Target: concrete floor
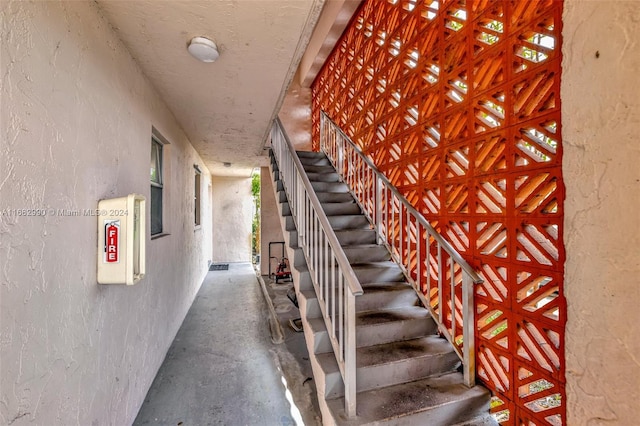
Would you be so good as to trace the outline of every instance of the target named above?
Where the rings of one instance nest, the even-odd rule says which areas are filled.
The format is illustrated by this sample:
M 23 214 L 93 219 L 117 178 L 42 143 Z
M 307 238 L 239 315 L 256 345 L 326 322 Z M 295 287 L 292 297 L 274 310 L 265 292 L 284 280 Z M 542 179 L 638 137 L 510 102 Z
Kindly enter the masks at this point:
M 269 312 L 252 265 L 248 263 L 231 263 L 228 271 L 215 271 L 209 272 L 171 347 L 151 387 L 133 425 L 259 425 L 263 426 L 316 425 L 320 423 L 316 410 L 315 389 L 308 377 L 310 368 L 305 363 L 304 339 L 300 343 L 300 336 L 284 329 L 285 343 L 278 345 L 272 344 L 269 326 Z M 280 309 L 286 310 L 285 301 L 280 298 Z

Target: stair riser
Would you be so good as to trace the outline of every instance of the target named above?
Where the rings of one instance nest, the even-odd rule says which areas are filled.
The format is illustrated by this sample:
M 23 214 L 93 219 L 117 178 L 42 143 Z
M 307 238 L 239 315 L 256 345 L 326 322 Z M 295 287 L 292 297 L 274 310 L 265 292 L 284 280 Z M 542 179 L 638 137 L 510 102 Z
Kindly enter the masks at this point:
M 356 215 L 361 213 L 359 206 L 356 203 L 351 202 L 347 203 L 321 203 L 322 207 L 324 211 L 327 216 L 346 215 Z
M 313 182 L 339 182 L 340 178 L 338 174 L 336 173 L 317 173 L 309 171 L 307 171 L 307 175 L 310 181 Z
M 312 290 L 313 288 L 312 282 L 308 271 L 299 271 L 295 268 L 292 268 L 292 275 L 296 289 L 299 292 L 305 290 Z
M 292 268 L 294 268 L 302 266 L 306 268 L 306 259 L 305 261 L 303 250 L 300 248 L 295 248 L 294 251 L 294 259 L 289 259 L 289 263 Z
M 353 197 L 350 193 L 346 192 L 343 193 L 339 192 L 338 193 L 334 192 L 316 192 L 316 195 L 321 204 L 328 203 L 336 203 L 353 202 Z
M 389 364 L 385 364 L 361 368 L 357 368 L 357 392 L 376 389 L 421 379 L 435 375 L 438 375 L 455 370 L 459 364 L 459 360 L 457 356 L 453 351 L 443 355 L 416 357 Z M 327 400 L 344 396 L 344 386 L 340 380 L 330 389 L 330 393 L 326 395 Z M 340 377 L 339 371 L 326 374 L 326 381 L 333 383 Z
M 361 267 L 357 266 L 353 268 L 356 275 L 361 283 L 388 282 L 396 282 L 405 280 L 404 276 L 398 267 L 391 267 L 387 268 L 377 267 Z
M 375 426 L 426 426 L 498 426 L 497 422 L 488 413 L 490 406 L 490 398 L 486 392 L 477 392 L 472 395 L 465 395 L 455 400 L 433 406 L 428 406 L 423 409 L 408 413 L 404 413 L 400 416 L 391 417 L 384 419 L 380 419 L 375 422 Z M 336 412 L 344 414 L 344 397 L 329 401 L 330 406 L 338 409 L 330 409 L 329 419 L 322 418 L 329 424 L 340 424 L 342 417 L 335 419 Z
M 350 245 L 367 244 L 374 244 L 376 240 L 376 235 L 374 231 L 370 230 L 347 230 L 343 231 L 337 231 L 336 234 L 338 240 L 342 246 Z
M 436 326 L 434 322 L 430 317 L 424 319 L 414 319 L 402 321 L 396 321 L 380 324 L 357 327 L 357 335 L 356 337 L 357 347 L 369 346 L 387 343 L 421 337 L 436 333 Z
M 336 172 L 334 168 L 330 165 L 304 165 L 303 163 L 303 167 L 306 173 L 327 174 L 336 174 Z
M 331 164 L 327 158 L 309 158 L 301 157 L 300 160 L 304 167 L 309 166 L 330 166 Z
M 463 425 L 465 426 L 498 425 L 493 418 L 484 417 L 475 421 L 474 420 L 479 413 L 488 412 L 490 408 L 490 404 L 486 396 L 478 396 L 476 397 L 463 399 L 425 411 L 418 413 L 406 418 L 393 419 L 384 423 L 390 426 L 418 426 L 431 425 L 436 426 Z
M 325 213 L 328 217 L 334 216 L 347 215 L 357 215 L 361 213 L 358 205 L 354 203 L 323 203 L 322 206 Z M 288 216 L 292 215 L 289 203 L 286 201 L 280 203 L 282 216 Z
M 295 222 L 294 221 L 292 216 L 286 216 L 284 217 L 285 221 L 285 228 L 287 231 L 291 231 L 296 230 Z
M 339 193 L 348 193 L 348 188 L 344 183 L 336 182 L 311 182 L 311 185 L 314 190 L 318 192 Z
M 412 306 L 418 306 L 419 299 L 414 290 L 410 288 L 409 289 L 386 292 L 370 292 L 365 289 L 364 294 L 356 298 L 356 312 L 360 312 L 378 310 L 393 309 Z M 318 300 L 314 294 L 313 298 L 309 299 L 307 305 L 310 310 L 306 312 L 307 318 L 316 318 L 321 317 L 321 312 Z M 432 334 L 436 332 L 435 323 L 427 333 Z
M 275 183 L 276 189 L 278 191 L 284 191 L 284 185 L 282 181 L 281 180 L 277 180 Z
M 365 247 L 359 246 L 353 247 L 344 247 L 343 249 L 347 257 L 352 265 L 367 262 L 377 262 L 390 260 L 390 255 L 386 247 L 382 246 Z
M 296 154 L 301 160 L 310 158 L 313 159 L 325 159 L 326 155 L 322 152 L 300 150 L 299 150 L 295 152 L 297 153 Z
M 346 230 L 359 229 L 367 229 L 368 225 L 368 221 L 364 217 L 360 216 L 328 216 L 329 223 L 334 231 Z M 296 229 L 295 223 L 292 216 L 286 216 L 286 230 L 291 231 Z
M 436 333 L 437 329 L 435 323 L 430 319 L 415 319 L 403 321 L 396 321 L 374 325 L 358 326 L 357 329 L 356 343 L 357 347 L 363 347 L 422 337 Z M 319 342 L 316 348 L 316 354 L 332 352 L 328 331 L 323 329 L 314 334 L 314 341 Z M 312 303 L 310 298 L 308 305 Z M 320 311 L 319 306 L 316 310 Z
M 390 309 L 411 306 L 417 306 L 419 298 L 413 289 L 409 289 L 404 291 L 390 292 L 369 292 L 365 291 L 363 295 L 356 298 L 356 311 L 362 311 L 384 309 Z
M 367 219 L 363 216 L 346 215 L 348 216 L 328 216 L 329 221 L 334 231 L 338 230 L 359 229 L 369 229 L 369 223 Z
M 304 307 L 300 303 L 300 309 L 301 315 L 305 315 L 307 319 L 321 318 L 322 316 L 320 306 L 313 290 L 310 292 L 314 294 L 309 296 L 308 298 L 306 294 L 301 294 L 300 298 L 304 298 L 305 302 Z
M 284 238 L 287 245 L 291 247 L 293 247 L 297 246 L 298 242 L 298 236 L 297 231 L 292 231 L 288 232 L 285 232 Z

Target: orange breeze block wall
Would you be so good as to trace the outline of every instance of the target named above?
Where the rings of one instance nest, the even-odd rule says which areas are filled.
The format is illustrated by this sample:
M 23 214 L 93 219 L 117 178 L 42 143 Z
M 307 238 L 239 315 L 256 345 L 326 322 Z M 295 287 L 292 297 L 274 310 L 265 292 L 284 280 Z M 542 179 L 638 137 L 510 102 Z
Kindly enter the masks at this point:
M 565 423 L 565 391 L 564 330 L 567 306 L 563 295 L 563 199 L 560 94 L 562 2 L 550 0 L 466 1 L 371 0 L 364 1 L 313 84 L 313 144 L 318 150 L 320 111 L 324 110 L 375 163 L 388 178 L 485 279 L 476 291 L 477 351 L 478 378 L 494 392 L 493 410 L 503 424 L 534 425 Z

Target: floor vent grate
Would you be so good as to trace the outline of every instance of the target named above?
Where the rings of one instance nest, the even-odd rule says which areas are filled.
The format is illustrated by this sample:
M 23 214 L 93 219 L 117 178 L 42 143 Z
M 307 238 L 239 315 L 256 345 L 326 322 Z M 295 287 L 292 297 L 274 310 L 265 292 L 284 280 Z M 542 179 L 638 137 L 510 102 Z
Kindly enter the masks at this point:
M 209 269 L 209 271 L 224 271 L 229 269 L 229 264 L 212 264 Z

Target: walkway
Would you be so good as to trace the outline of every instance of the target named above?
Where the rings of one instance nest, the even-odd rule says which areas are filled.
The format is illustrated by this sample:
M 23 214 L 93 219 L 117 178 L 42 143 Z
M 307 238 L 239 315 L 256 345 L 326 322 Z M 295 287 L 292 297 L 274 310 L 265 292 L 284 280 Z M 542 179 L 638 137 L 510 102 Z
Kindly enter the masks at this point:
M 171 347 L 149 391 L 134 425 L 182 425 L 186 426 L 215 425 L 249 425 L 274 426 L 303 424 L 297 411 L 289 402 L 291 395 L 283 383 L 299 384 L 305 379 L 285 346 L 271 343 L 266 305 L 253 269 L 249 263 L 231 263 L 228 271 L 209 272 Z M 314 424 L 318 419 L 304 407 L 310 405 L 306 395 L 296 395 L 306 425 Z M 286 373 L 283 377 L 282 364 Z

